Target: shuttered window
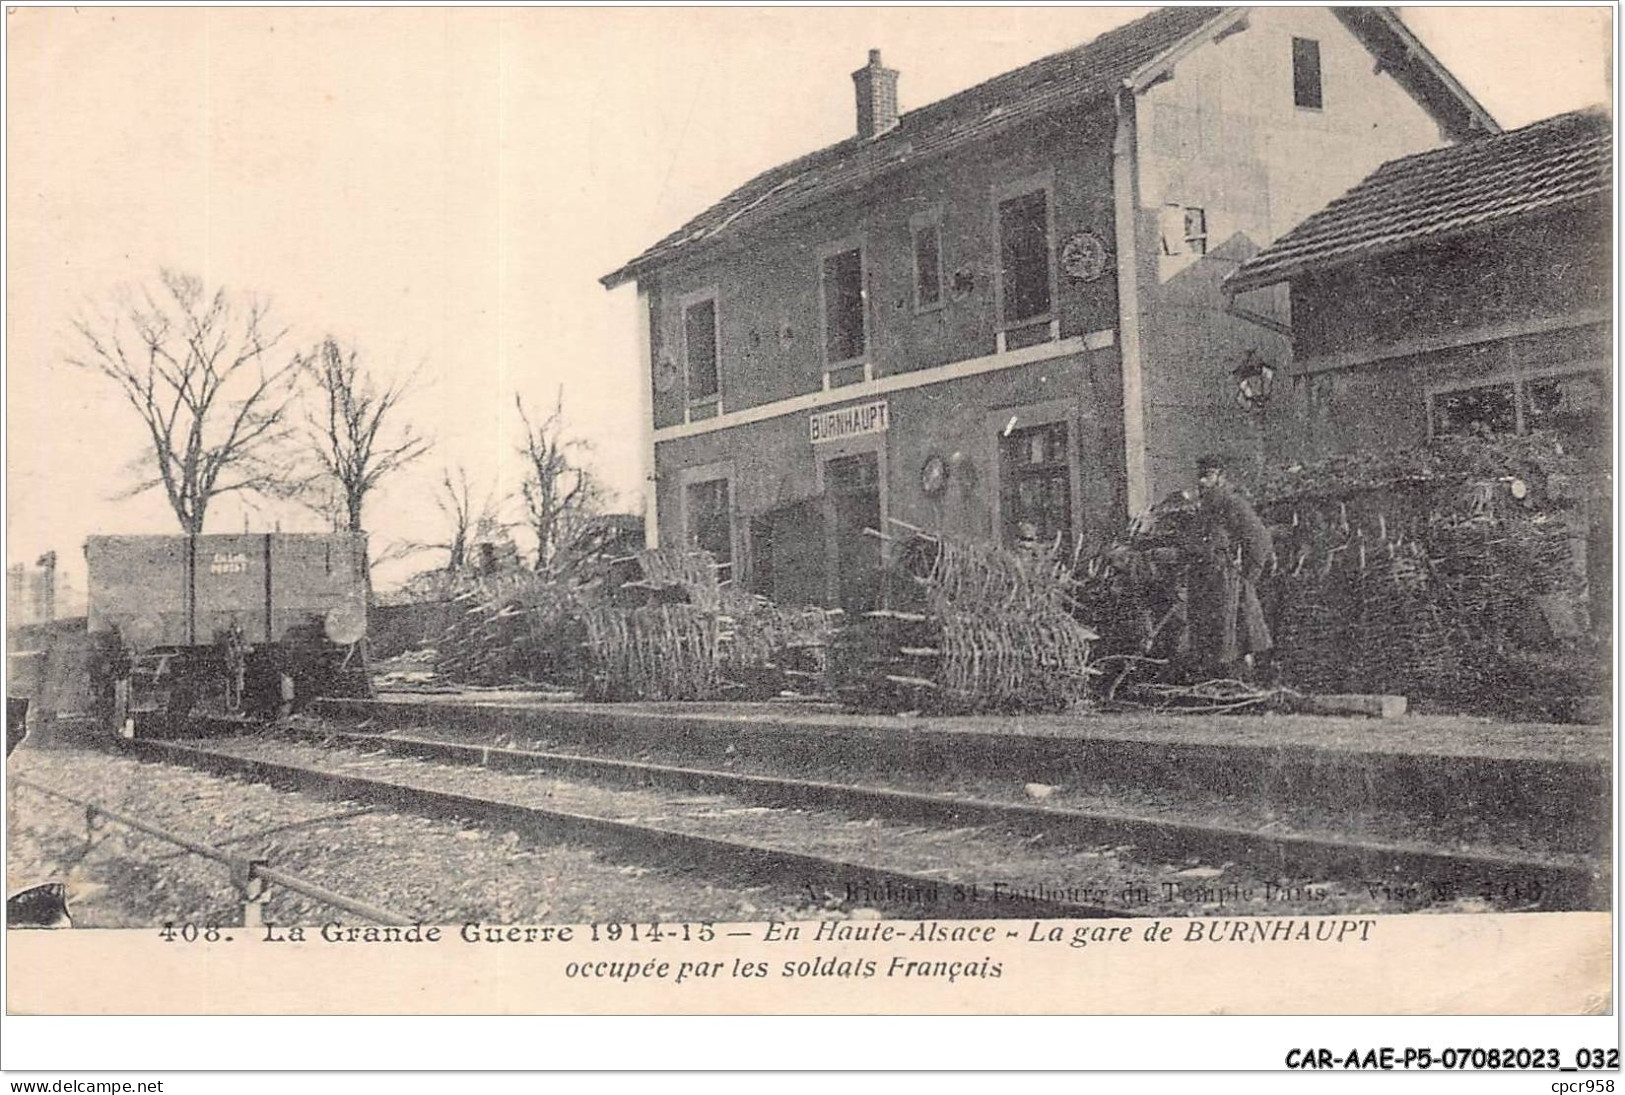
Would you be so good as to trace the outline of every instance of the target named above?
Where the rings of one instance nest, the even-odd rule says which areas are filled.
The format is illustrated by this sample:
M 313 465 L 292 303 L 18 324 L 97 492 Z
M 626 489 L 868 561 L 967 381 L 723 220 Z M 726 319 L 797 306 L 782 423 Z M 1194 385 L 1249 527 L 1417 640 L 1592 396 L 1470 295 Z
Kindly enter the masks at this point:
M 936 307 L 942 300 L 942 274 L 940 224 L 932 220 L 914 225 L 912 229 L 915 283 L 915 308 L 921 311 Z
M 1319 44 L 1317 40 L 1293 37 L 1292 42 L 1292 51 L 1295 106 L 1320 110 L 1323 105 L 1321 63 Z
M 691 402 L 714 401 L 720 395 L 720 382 L 717 337 L 717 318 L 715 299 L 705 299 L 690 305 L 685 309 L 685 348 L 688 382 L 688 397 Z
M 862 275 L 862 253 L 859 247 L 826 256 L 822 261 L 821 278 L 824 310 L 825 362 L 830 365 L 862 359 L 866 351 Z
M 1050 244 L 1046 190 L 1036 190 L 1000 202 L 998 208 L 1002 281 L 1002 317 L 1006 325 L 1047 316 L 1051 309 Z

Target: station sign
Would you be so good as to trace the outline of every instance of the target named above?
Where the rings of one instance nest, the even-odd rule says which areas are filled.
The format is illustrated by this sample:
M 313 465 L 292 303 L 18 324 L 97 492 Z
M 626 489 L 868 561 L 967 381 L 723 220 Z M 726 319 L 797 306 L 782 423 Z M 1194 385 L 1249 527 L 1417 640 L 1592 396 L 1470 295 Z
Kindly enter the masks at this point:
M 889 415 L 887 402 L 883 400 L 812 414 L 809 419 L 810 440 L 813 444 L 842 440 L 854 437 L 886 432 L 889 427 Z

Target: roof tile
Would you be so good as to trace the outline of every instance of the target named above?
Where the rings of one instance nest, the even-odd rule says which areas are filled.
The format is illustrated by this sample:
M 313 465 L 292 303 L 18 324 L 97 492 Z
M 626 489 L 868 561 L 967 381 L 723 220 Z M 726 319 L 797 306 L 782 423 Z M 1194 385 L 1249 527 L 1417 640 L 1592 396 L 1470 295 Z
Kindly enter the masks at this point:
M 1563 114 L 1497 135 L 1393 160 L 1242 265 L 1225 283 L 1234 292 L 1285 281 L 1298 271 L 1330 266 L 1396 249 L 1403 245 L 1609 192 L 1611 187 L 1612 121 L 1604 110 L 1595 108 Z
M 988 133 L 1041 115 L 1059 106 L 1112 94 L 1125 78 L 1225 11 L 1217 6 L 1164 8 L 1105 33 L 1085 44 L 1051 55 L 902 116 L 897 126 L 874 139 L 851 138 L 763 172 L 602 280 L 606 286 L 616 285 L 649 266 L 672 259 L 683 250 L 798 205 L 866 181 L 895 166 L 968 143 Z

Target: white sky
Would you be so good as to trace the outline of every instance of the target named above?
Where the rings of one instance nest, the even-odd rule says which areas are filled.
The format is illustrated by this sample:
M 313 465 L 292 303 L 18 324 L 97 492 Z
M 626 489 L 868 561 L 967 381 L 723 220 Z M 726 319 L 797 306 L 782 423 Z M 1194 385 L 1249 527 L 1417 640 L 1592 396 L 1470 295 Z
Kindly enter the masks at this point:
M 423 365 L 428 383 L 406 410 L 439 448 L 369 503 L 374 541 L 439 539 L 431 496 L 441 466 L 466 463 L 477 480 L 511 490 L 518 481 L 513 393 L 543 405 L 562 384 L 567 414 L 625 509 L 640 510 L 635 293 L 603 291 L 596 280 L 758 171 L 846 136 L 853 124 L 851 73 L 875 46 L 901 74 L 903 109 L 924 104 L 1141 15 L 1147 8 L 508 9 L 10 9 L 8 27 L 7 559 L 25 562 L 54 547 L 70 569 L 83 569 L 79 545 L 90 532 L 175 532 L 176 524 L 160 492 L 115 502 L 143 434 L 108 382 L 66 368 L 71 317 L 121 283 L 148 279 L 164 264 L 269 296 L 298 346 L 331 332 L 358 343 L 382 370 Z M 1420 37 L 1506 128 L 1610 98 L 1612 17 L 1608 8 L 1401 8 Z M 257 511 L 252 528 L 316 528 L 298 511 Z M 245 510 L 229 498 L 210 510 L 210 531 L 241 530 Z

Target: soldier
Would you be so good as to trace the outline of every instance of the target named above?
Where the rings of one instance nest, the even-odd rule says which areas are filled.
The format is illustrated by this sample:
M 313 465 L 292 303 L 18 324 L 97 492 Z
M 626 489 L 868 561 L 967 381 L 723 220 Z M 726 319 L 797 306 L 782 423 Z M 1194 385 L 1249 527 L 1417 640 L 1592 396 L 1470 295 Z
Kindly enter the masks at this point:
M 1221 676 L 1238 676 L 1255 666 L 1267 675 L 1272 639 L 1256 590 L 1261 577 L 1275 562 L 1271 535 L 1251 505 L 1229 484 L 1223 457 L 1206 455 L 1197 461 L 1197 482 L 1200 501 L 1192 531 L 1194 544 L 1189 596 L 1190 640 L 1193 654 L 1205 668 Z

